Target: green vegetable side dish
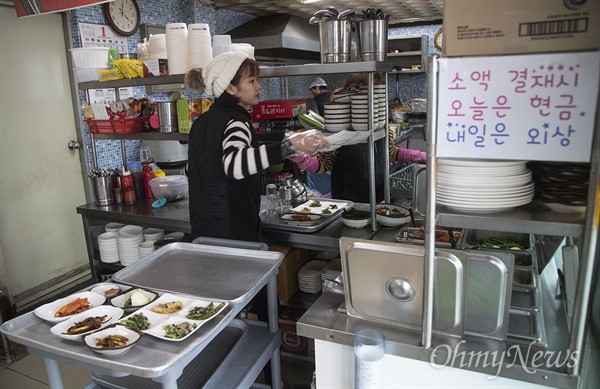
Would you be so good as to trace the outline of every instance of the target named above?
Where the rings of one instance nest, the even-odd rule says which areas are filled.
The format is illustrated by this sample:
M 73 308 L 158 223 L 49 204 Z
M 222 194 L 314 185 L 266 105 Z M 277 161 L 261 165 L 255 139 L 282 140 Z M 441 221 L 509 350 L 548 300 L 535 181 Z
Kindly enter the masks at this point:
M 500 249 L 521 250 L 525 250 L 526 248 L 524 245 L 510 238 L 505 239 L 503 240 L 495 238 L 491 238 L 487 240 L 482 242 L 471 242 L 470 244 L 479 248 L 489 248 Z
M 148 318 L 142 313 L 134 315 L 127 319 L 121 320 L 120 322 L 128 327 L 133 330 L 140 331 L 146 330 L 150 327 L 150 323 Z
M 124 302 L 123 307 L 125 307 L 126 308 L 131 306 L 132 304 L 131 296 Z
M 196 307 L 192 308 L 186 316 L 186 318 L 194 320 L 205 320 L 215 315 L 226 303 L 221 303 L 215 307 L 212 301 L 208 306 L 204 307 Z
M 321 205 L 320 201 L 316 200 L 315 200 L 310 203 L 309 207 L 320 207 Z
M 170 325 L 165 326 L 165 337 L 175 339 L 179 339 L 183 338 L 192 332 L 196 328 L 196 324 L 191 323 L 187 322 L 182 322 L 182 323 Z

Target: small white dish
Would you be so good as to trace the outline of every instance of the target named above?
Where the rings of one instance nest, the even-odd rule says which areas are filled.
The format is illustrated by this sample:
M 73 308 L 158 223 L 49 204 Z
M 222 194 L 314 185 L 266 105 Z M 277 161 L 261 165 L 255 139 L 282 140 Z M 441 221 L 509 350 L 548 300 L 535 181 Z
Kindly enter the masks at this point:
M 158 298 L 158 294 L 154 292 L 145 289 L 139 288 L 131 288 L 121 294 L 114 297 L 110 300 L 111 305 L 117 307 L 122 308 L 126 311 L 130 312 L 138 309 L 147 305 L 151 303 Z M 145 295 L 148 299 L 147 303 L 139 305 L 131 305 L 125 306 L 125 305 L 135 291 L 138 291 Z
M 348 123 L 334 124 L 336 123 L 327 124 L 325 129 L 330 132 L 338 132 L 350 129 L 351 125 L 350 122 L 346 122 Z
M 175 314 L 180 311 L 184 308 L 188 306 L 193 300 L 193 299 L 186 297 L 177 295 L 173 295 L 169 293 L 165 293 L 157 299 L 151 303 L 144 307 L 144 309 L 156 313 L 166 315 L 170 315 Z M 161 304 L 166 304 L 168 303 L 181 303 L 181 308 L 176 311 L 168 313 L 163 313 L 152 310 L 156 308 Z
M 356 131 L 367 131 L 369 130 L 368 125 L 368 123 L 358 123 L 352 122 L 351 127 Z
M 179 316 L 171 316 L 165 320 L 160 324 L 149 329 L 143 332 L 161 339 L 169 341 L 178 342 L 182 341 L 192 335 L 196 331 L 197 331 L 204 322 L 187 319 Z M 179 325 L 183 323 L 187 323 L 193 327 L 185 336 L 178 338 L 167 337 L 166 327 L 169 326 Z
M 285 214 L 281 216 L 281 220 L 289 224 L 301 226 L 311 225 L 322 217 L 318 215 L 306 214 L 302 214 L 292 213 L 290 214 Z
M 98 294 L 107 298 L 111 298 L 124 291 L 124 290 L 130 288 L 112 283 L 103 283 L 95 286 L 90 291 Z
M 84 343 L 92 350 L 101 354 L 110 355 L 117 355 L 122 354 L 130 350 L 133 345 L 142 337 L 142 333 L 133 330 L 121 324 L 116 323 L 97 331 L 86 335 L 83 339 Z M 98 339 L 104 339 L 110 336 L 121 336 L 127 338 L 126 344 L 124 346 L 110 347 L 97 346 Z
M 55 325 L 50 329 L 51 333 L 63 339 L 75 341 L 82 341 L 82 337 L 88 333 L 105 327 L 115 322 L 121 318 L 124 313 L 124 309 L 106 305 L 102 305 L 71 317 Z M 102 317 L 107 316 L 101 323 L 99 327 L 91 329 L 75 334 L 68 334 L 67 332 L 69 328 L 80 322 L 92 317 Z
M 219 315 L 218 314 L 222 311 L 227 307 L 227 302 L 222 302 L 205 300 L 195 299 L 182 310 L 177 313 L 177 315 L 183 318 L 188 320 L 192 320 L 195 322 L 206 322 Z M 187 315 L 190 314 L 190 311 L 200 308 L 206 308 L 212 303 L 213 312 L 207 317 L 203 319 L 188 318 Z
M 34 310 L 35 315 L 44 320 L 52 322 L 61 322 L 82 312 L 71 315 L 57 317 L 55 315 L 58 310 L 63 307 L 79 298 L 88 300 L 89 304 L 88 310 L 97 306 L 101 305 L 105 302 L 106 298 L 94 292 L 88 291 L 76 293 L 67 297 L 56 300 L 53 302 L 42 305 Z
M 584 204 L 584 206 L 580 206 L 568 205 L 557 203 L 544 203 L 544 205 L 545 205 L 553 211 L 563 213 L 585 213 L 587 208 Z

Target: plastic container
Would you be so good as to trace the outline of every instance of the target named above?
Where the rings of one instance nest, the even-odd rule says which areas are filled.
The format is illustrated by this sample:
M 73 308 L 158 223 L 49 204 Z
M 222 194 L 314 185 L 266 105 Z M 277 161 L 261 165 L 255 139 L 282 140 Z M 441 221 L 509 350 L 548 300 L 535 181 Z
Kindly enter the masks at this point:
M 81 68 L 108 68 L 109 64 L 108 60 L 109 48 L 105 47 L 92 47 L 90 48 L 74 48 L 69 50 L 71 54 L 73 62 L 73 65 L 76 69 Z
M 75 83 L 87 82 L 92 81 L 98 81 L 101 77 L 99 73 L 100 70 L 104 70 L 110 68 L 107 66 L 103 67 L 98 67 L 76 68 L 73 69 L 74 73 Z
M 152 189 L 150 186 L 150 181 L 155 178 L 154 173 L 154 171 L 151 165 L 147 162 L 143 170 L 143 178 L 144 194 L 146 198 L 150 199 L 154 198 L 153 191 L 152 193 Z
M 168 176 L 154 178 L 148 182 L 152 190 L 154 197 L 158 198 L 160 197 L 164 197 L 170 202 L 180 200 L 188 197 L 188 186 L 187 177 L 183 175 L 172 175 Z
M 135 188 L 133 177 L 130 171 L 124 170 L 121 177 L 121 184 L 123 192 L 125 205 L 132 205 L 136 203 Z

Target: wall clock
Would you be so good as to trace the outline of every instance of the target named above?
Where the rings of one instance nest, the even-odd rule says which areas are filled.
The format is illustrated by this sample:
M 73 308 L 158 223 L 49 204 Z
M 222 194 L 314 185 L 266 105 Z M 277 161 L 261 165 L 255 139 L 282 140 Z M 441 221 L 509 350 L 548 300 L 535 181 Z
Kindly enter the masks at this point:
M 104 4 L 104 13 L 110 26 L 120 35 L 127 36 L 133 35 L 138 29 L 140 25 L 140 11 L 136 0 L 116 0 Z
M 437 49 L 441 51 L 442 51 L 443 39 L 443 29 L 439 29 L 434 36 L 434 44 Z

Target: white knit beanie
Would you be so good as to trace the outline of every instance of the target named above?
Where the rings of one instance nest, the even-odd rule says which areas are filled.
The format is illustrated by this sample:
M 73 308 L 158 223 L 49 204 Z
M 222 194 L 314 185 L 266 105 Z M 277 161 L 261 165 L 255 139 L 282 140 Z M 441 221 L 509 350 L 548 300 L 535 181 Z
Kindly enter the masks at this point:
M 248 55 L 242 52 L 232 51 L 228 51 L 217 56 L 207 63 L 202 70 L 202 77 L 204 80 L 205 89 L 206 93 L 215 97 L 219 97 L 227 88 L 235 76 L 243 61 L 249 57 Z

